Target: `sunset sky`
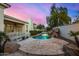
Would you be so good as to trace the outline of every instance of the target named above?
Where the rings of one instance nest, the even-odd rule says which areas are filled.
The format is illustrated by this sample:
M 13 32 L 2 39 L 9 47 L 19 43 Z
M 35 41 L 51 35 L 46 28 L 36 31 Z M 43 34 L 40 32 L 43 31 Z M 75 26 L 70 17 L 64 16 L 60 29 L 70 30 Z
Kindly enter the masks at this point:
M 47 24 L 46 20 L 46 16 L 49 16 L 50 14 L 50 8 L 53 3 L 11 3 L 11 5 L 10 3 L 11 7 L 4 10 L 4 13 L 10 16 L 17 18 L 21 20 L 26 21 L 29 19 L 32 19 L 33 22 L 37 24 L 45 24 L 43 25 Z M 65 4 L 59 3 L 61 4 L 57 3 L 56 4 L 57 8 L 58 7 L 62 6 L 68 8 L 68 15 L 73 18 L 72 19 L 74 19 L 74 17 L 78 14 L 79 10 L 79 4 L 75 3 L 77 4 L 69 3 L 71 4 L 67 3 L 66 4 L 64 3 Z

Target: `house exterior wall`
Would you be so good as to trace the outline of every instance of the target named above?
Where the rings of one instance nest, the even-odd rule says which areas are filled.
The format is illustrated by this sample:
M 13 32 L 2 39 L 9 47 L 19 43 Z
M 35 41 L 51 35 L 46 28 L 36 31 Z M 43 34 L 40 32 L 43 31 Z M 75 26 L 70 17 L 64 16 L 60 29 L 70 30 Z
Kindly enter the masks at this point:
M 0 8 L 0 31 L 4 31 L 4 9 L 2 8 Z
M 34 26 L 33 25 L 32 19 L 28 19 L 28 32 L 32 30 L 34 30 Z
M 5 24 L 4 28 L 4 32 L 8 33 L 13 32 L 22 32 L 22 27 L 25 25 L 17 23 L 5 20 L 4 21 L 4 26 Z
M 30 29 L 29 25 L 31 25 L 26 22 L 22 21 L 10 16 L 6 15 L 4 15 L 4 9 L 10 7 L 10 5 L 3 3 L 5 4 L 0 3 L 0 31 L 5 32 L 9 37 L 12 41 L 15 40 L 21 39 L 21 41 L 23 37 L 25 37 L 29 36 L 29 32 L 28 34 L 29 31 L 28 26 Z
M 6 17 L 8 16 L 5 16 L 4 25 L 5 23 L 5 31 L 9 37 L 12 41 L 16 41 L 17 39 L 17 41 L 22 40 L 22 37 L 25 37 L 30 36 L 28 32 L 28 23 L 27 22 L 19 21 L 19 20 L 14 18 L 10 16 Z M 27 26 L 26 27 L 26 25 L 27 25 Z
M 38 29 L 37 28 L 37 25 L 35 24 L 33 24 L 34 30 Z
M 5 3 L 0 3 L 0 31 L 4 32 L 4 10 L 5 8 L 9 8 L 11 6 L 9 4 Z

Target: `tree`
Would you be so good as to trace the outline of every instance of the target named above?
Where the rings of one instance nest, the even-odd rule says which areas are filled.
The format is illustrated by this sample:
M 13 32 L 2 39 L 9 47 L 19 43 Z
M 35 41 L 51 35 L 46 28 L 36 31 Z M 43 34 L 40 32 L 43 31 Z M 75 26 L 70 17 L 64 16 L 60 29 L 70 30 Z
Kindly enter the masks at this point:
M 50 27 L 46 27 L 46 31 L 50 31 L 52 29 Z
M 71 19 L 68 15 L 68 11 L 67 8 L 63 7 L 59 7 L 58 9 L 55 5 L 56 4 L 52 5 L 50 13 L 50 16 L 47 17 L 48 24 L 50 27 L 54 27 L 61 26 L 66 24 L 70 24 L 71 23 Z
M 40 30 L 45 28 L 44 25 L 39 24 L 37 27 L 37 29 L 41 29 Z
M 58 15 L 59 17 L 58 16 L 60 23 L 59 21 L 59 25 L 61 25 L 70 24 L 71 23 L 71 19 L 68 15 L 68 11 L 67 8 L 63 7 L 60 7 L 59 10 L 60 11 Z M 61 23 L 62 21 L 62 24 Z
M 76 18 L 74 22 L 72 23 L 79 23 L 79 16 L 76 16 Z
M 57 9 L 54 3 L 53 6 L 51 8 L 51 14 L 49 18 L 49 20 L 50 24 L 49 22 L 50 27 L 53 27 L 59 25 L 57 24 L 58 20 L 58 16 L 57 13 L 58 15 Z

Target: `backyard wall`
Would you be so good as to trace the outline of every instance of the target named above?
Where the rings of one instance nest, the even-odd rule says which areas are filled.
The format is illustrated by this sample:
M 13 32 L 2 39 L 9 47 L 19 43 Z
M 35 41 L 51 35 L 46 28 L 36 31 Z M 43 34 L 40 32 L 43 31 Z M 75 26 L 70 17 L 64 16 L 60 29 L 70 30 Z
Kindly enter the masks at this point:
M 79 23 L 75 24 L 64 26 L 59 27 L 60 29 L 61 34 L 59 34 L 63 37 L 74 41 L 74 37 L 71 37 L 69 33 L 71 32 L 69 31 L 75 31 L 73 32 L 79 31 Z

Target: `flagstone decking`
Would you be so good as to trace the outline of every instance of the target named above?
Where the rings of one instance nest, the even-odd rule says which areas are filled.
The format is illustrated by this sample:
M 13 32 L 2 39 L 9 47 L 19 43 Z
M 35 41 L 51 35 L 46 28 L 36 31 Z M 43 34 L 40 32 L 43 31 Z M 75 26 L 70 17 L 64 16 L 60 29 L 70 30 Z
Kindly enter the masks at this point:
M 16 42 L 22 46 L 18 49 L 21 50 L 18 52 L 17 52 L 11 55 L 15 55 L 16 53 L 17 57 L 19 55 L 28 55 L 26 54 L 35 55 L 64 55 L 63 46 L 64 45 L 69 43 L 65 41 L 57 38 L 53 38 L 46 40 L 38 40 L 31 38 L 27 39 L 19 42 Z M 23 52 L 21 53 L 19 52 L 22 51 Z M 21 54 L 23 53 L 24 51 L 24 54 Z

